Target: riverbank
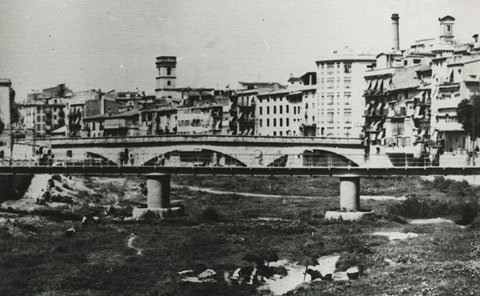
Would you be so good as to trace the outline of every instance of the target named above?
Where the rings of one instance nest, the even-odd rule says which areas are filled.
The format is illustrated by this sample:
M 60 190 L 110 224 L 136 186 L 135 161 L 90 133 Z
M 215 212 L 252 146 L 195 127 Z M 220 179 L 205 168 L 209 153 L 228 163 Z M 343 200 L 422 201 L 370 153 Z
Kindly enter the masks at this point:
M 451 223 L 423 224 L 413 225 L 398 223 L 389 218 L 388 211 L 393 204 L 403 204 L 405 200 L 396 198 L 362 199 L 362 205 L 376 211 L 374 216 L 360 223 L 330 222 L 323 219 L 324 211 L 338 206 L 338 196 L 321 193 L 323 188 L 330 194 L 329 182 L 321 182 L 315 178 L 295 178 L 297 193 L 292 196 L 272 197 L 195 191 L 180 185 L 190 181 L 175 177 L 174 182 L 180 186 L 172 188 L 172 198 L 185 205 L 187 216 L 181 219 L 161 221 L 126 221 L 122 219 L 131 214 L 131 208 L 147 201 L 137 189 L 142 179 L 100 178 L 75 179 L 61 178 L 68 184 L 78 184 L 83 193 L 76 194 L 77 204 L 57 210 L 73 213 L 99 215 L 99 224 L 91 222 L 83 227 L 80 220 L 66 220 L 50 215 L 23 215 L 0 213 L 0 259 L 1 295 L 25 295 L 38 294 L 63 295 L 272 295 L 268 285 L 275 291 L 285 292 L 289 295 L 413 295 L 469 295 L 478 291 L 478 257 L 480 249 L 476 247 L 480 234 L 476 223 L 468 232 Z M 276 264 L 292 271 L 291 277 L 294 281 L 286 289 L 274 287 L 281 282 L 274 278 L 252 285 L 226 280 L 224 273 L 231 274 L 240 267 L 251 266 L 255 264 L 241 259 L 250 253 L 258 253 L 266 248 L 277 252 L 279 259 Z M 310 281 L 308 274 L 303 284 L 302 268 L 298 263 L 305 256 L 339 256 L 335 268 L 339 273 L 355 265 L 365 266 L 364 273 L 358 280 L 342 281 Z M 208 281 L 197 283 L 181 281 L 185 276 L 179 272 L 190 270 L 196 276 L 208 269 L 215 271 Z M 433 183 L 419 190 L 430 200 L 440 200 L 448 194 L 432 189 Z M 416 185 L 408 180 L 389 180 L 390 184 L 404 184 L 412 188 Z M 230 179 L 230 185 L 219 189 L 233 191 L 242 188 Z M 75 237 L 65 237 L 65 230 L 73 226 L 77 229 Z M 104 210 L 111 204 L 116 204 L 117 213 L 107 215 Z M 273 188 L 287 186 L 291 181 L 286 179 L 279 183 L 272 183 Z M 212 182 L 198 177 L 198 182 Z M 406 240 L 389 240 L 397 236 Z M 229 182 L 225 177 L 218 182 Z M 301 198 L 312 193 L 311 198 Z M 252 186 L 245 182 L 240 186 Z M 379 187 L 379 192 L 387 191 Z

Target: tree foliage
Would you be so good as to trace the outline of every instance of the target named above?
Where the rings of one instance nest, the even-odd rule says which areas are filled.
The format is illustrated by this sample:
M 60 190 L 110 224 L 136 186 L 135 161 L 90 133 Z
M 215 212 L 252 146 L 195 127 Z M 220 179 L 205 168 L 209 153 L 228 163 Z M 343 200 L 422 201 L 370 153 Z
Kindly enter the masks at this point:
M 457 110 L 457 118 L 458 122 L 462 124 L 462 126 L 466 133 L 472 138 L 475 130 L 475 137 L 480 136 L 480 95 L 473 95 L 470 100 L 466 99 L 462 100 L 458 105 Z

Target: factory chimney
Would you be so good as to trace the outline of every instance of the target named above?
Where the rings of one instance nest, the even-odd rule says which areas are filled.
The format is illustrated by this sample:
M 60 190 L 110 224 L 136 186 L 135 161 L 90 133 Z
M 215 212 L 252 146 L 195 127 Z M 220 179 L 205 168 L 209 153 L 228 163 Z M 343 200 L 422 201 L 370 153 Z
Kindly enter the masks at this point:
M 391 15 L 392 22 L 393 40 L 393 44 L 392 49 L 395 53 L 396 52 L 400 50 L 399 29 L 399 15 L 396 13 L 395 13 Z

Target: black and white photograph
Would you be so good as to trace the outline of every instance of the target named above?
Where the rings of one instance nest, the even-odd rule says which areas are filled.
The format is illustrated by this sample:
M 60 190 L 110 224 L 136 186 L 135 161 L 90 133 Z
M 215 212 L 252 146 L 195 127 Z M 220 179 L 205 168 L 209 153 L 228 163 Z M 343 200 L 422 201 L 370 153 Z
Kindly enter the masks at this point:
M 476 220 L 480 200 L 480 1 L 473 0 L 0 0 L 0 295 L 76 296 L 127 295 L 191 296 L 355 296 L 435 296 L 480 295 L 480 220 Z

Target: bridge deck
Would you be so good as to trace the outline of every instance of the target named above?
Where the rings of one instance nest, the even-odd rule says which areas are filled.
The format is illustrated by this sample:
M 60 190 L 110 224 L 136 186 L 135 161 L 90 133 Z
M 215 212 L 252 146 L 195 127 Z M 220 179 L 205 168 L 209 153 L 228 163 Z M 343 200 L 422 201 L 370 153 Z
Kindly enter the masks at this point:
M 173 167 L 163 166 L 106 166 L 102 165 L 86 166 L 77 165 L 67 166 L 56 166 L 40 165 L 32 166 L 4 165 L 0 167 L 0 175 L 23 174 L 66 174 L 89 175 L 143 175 L 153 173 L 160 173 L 178 175 L 344 175 L 348 174 L 362 176 L 403 175 L 480 175 L 480 167 L 438 167 L 434 166 L 416 167 L 306 167 L 212 167 L 190 166 Z
M 55 147 L 102 146 L 114 146 L 118 145 L 122 146 L 149 145 L 169 145 L 183 143 L 195 144 L 196 143 L 213 143 L 221 145 L 237 145 L 241 143 L 249 145 L 273 145 L 277 146 L 286 145 L 290 146 L 295 145 L 313 145 L 352 147 L 364 148 L 362 139 L 356 138 L 307 137 L 301 136 L 276 137 L 268 136 L 252 136 L 230 135 L 185 135 L 171 134 L 173 135 L 151 136 L 108 137 L 94 137 L 86 138 L 82 137 L 70 138 L 48 138 L 36 140 L 36 145 L 45 145 Z M 24 141 L 19 141 L 16 143 L 31 144 L 34 139 L 27 139 Z

